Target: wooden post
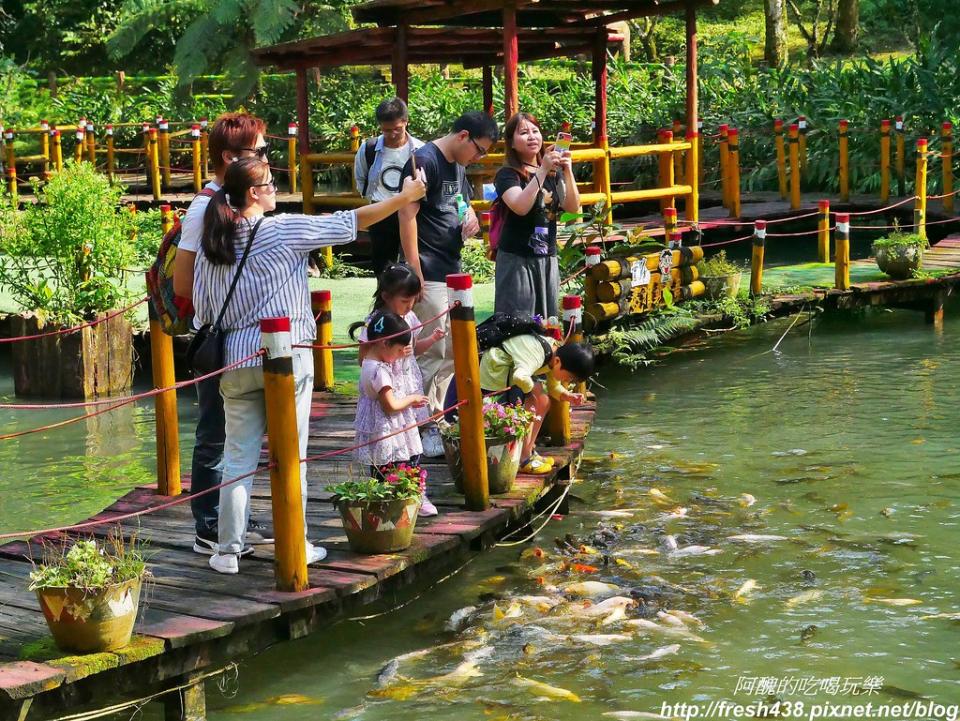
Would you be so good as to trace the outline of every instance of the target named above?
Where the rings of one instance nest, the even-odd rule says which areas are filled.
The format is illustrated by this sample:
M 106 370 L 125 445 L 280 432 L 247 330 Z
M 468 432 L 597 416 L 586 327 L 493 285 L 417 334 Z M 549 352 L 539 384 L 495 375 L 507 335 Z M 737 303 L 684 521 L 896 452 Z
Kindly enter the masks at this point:
M 839 184 L 840 200 L 845 203 L 850 201 L 849 182 L 849 165 L 848 142 L 848 120 L 841 120 L 839 123 Z
M 96 166 L 96 142 L 95 129 L 93 123 L 89 121 L 87 121 L 85 129 L 85 136 L 87 152 L 87 156 L 90 163 Z
M 896 168 L 898 187 L 898 197 L 902 197 L 906 194 L 905 177 L 905 134 L 904 121 L 902 116 L 896 116 L 895 120 L 896 138 Z
M 837 214 L 835 246 L 835 287 L 840 290 L 849 290 L 850 286 L 849 268 L 850 260 L 850 214 Z
M 786 164 L 786 152 L 784 134 L 783 119 L 776 119 L 774 122 L 774 127 L 776 154 L 776 159 L 778 174 L 778 185 L 780 194 L 782 199 L 786 200 L 788 196 Z
M 728 162 L 730 181 L 730 197 L 731 201 L 730 212 L 730 217 L 739 218 L 741 213 L 740 163 L 739 148 L 739 134 L 737 129 L 731 128 L 728 134 Z
M 154 396 L 156 440 L 158 494 L 168 496 L 181 495 L 180 457 L 176 390 L 169 390 Z M 173 347 L 173 338 L 164 332 L 160 322 L 155 316 L 151 305 L 149 315 L 152 379 L 155 388 L 170 388 L 176 383 Z M 171 212 L 169 204 L 161 206 L 162 229 L 164 236 L 168 230 L 169 217 Z
M 74 159 L 76 163 L 82 162 L 85 143 L 85 121 L 80 121 L 84 124 L 77 126 L 75 133 Z
M 560 401 L 551 398 L 551 407 L 544 422 L 551 439 L 551 445 L 564 447 L 570 444 L 572 436 L 571 429 L 570 404 L 565 401 Z M 562 305 L 563 329 L 565 342 L 570 343 L 580 342 L 582 338 L 581 324 L 582 320 L 582 302 L 580 297 L 576 295 L 565 295 L 562 299 Z
M 701 132 L 699 117 L 698 68 L 698 34 L 696 12 L 696 6 L 692 3 L 688 3 L 686 7 L 685 22 L 686 44 L 686 65 L 685 69 L 686 77 L 686 113 L 685 122 L 687 132 L 695 131 L 699 136 Z M 698 174 L 702 178 L 702 168 Z
M 482 511 L 489 507 L 489 491 L 484 433 L 482 398 L 479 376 L 479 361 L 472 289 L 472 277 L 468 274 L 449 274 L 447 278 L 448 300 L 450 308 L 451 330 L 455 371 L 455 380 L 458 399 L 467 403 L 458 410 L 460 429 L 464 492 L 467 510 Z
M 760 295 L 762 292 L 762 282 L 764 259 L 766 230 L 767 224 L 765 220 L 756 220 L 754 224 L 755 228 L 752 244 L 751 265 L 751 278 L 750 291 L 752 295 Z
M 180 690 L 162 697 L 163 713 L 163 721 L 206 721 L 207 717 L 205 701 L 205 682 L 198 672 L 181 677 Z
M 50 162 L 51 158 L 50 145 L 50 127 L 47 120 L 41 120 L 40 125 L 41 131 L 40 136 L 41 154 L 44 158 L 41 162 L 41 177 L 47 180 L 50 176 Z
M 602 259 L 602 250 L 601 246 L 595 245 L 589 245 L 585 250 L 585 261 L 584 296 L 588 306 L 597 302 L 596 291 L 596 279 L 593 278 L 590 271 L 592 267 L 599 265 Z
M 518 112 L 519 107 L 518 92 L 518 40 L 517 33 L 516 4 L 508 2 L 503 5 L 503 16 L 502 20 L 503 28 L 504 100 L 504 118 L 505 122 Z
M 673 152 L 674 172 L 674 177 L 677 184 L 684 184 L 684 155 L 682 151 Z M 680 142 L 684 136 L 683 131 L 682 124 L 678 119 L 674 119 L 672 125 L 672 131 L 674 142 Z
M 607 28 L 599 28 L 594 38 L 592 58 L 592 70 L 595 93 L 594 124 L 594 145 L 605 152 L 604 158 L 594 163 L 594 176 L 596 191 L 604 194 L 608 211 L 606 219 L 607 224 L 612 223 L 612 194 L 609 149 L 607 129 Z
M 317 331 L 314 345 L 323 346 L 328 346 L 332 344 L 333 337 L 332 316 L 332 292 L 328 290 L 311 291 L 311 309 L 316 319 Z M 333 390 L 335 380 L 333 351 L 328 348 L 321 349 L 315 348 L 313 352 L 314 360 L 314 390 Z
M 664 237 L 665 241 L 671 238 L 677 231 L 677 209 L 672 207 L 667 207 L 662 210 L 664 225 Z
M 150 178 L 152 186 L 152 190 L 155 200 L 160 200 L 161 196 L 161 178 L 159 164 L 159 154 L 157 129 L 151 127 L 148 134 L 149 150 L 148 156 L 150 167 Z
M 952 122 L 944 122 L 942 126 L 942 169 L 943 175 L 942 192 L 944 196 L 943 201 L 944 212 L 952 214 L 954 210 L 954 198 L 953 153 Z
M 807 125 L 807 120 L 805 116 L 798 116 L 799 142 L 799 157 L 801 174 L 805 170 L 807 161 L 807 134 L 808 130 Z
M 915 231 L 923 237 L 927 237 L 926 229 L 927 207 L 928 142 L 926 138 L 919 138 L 917 142 L 916 186 L 915 190 L 916 196 L 914 216 L 915 224 Z
M 292 194 L 297 192 L 297 123 L 292 121 L 288 125 L 288 141 L 287 145 L 288 161 L 289 190 Z
M 114 129 L 112 124 L 106 124 L 105 130 L 107 149 L 107 172 L 108 178 L 112 184 L 115 179 L 115 150 Z
M 721 124 L 719 128 L 719 164 L 721 180 L 721 186 L 722 206 L 729 209 L 730 205 L 729 194 L 728 159 L 728 142 L 729 124 Z
M 153 171 L 150 138 L 150 124 L 145 121 L 142 125 L 142 131 L 144 146 L 144 161 L 145 183 L 148 189 L 152 188 L 152 175 Z
M 489 65 L 484 65 L 482 69 L 482 85 L 483 111 L 491 117 L 494 117 L 495 112 L 493 94 L 493 68 Z
M 890 193 L 890 121 L 884 118 L 881 122 L 880 155 L 881 172 L 880 201 L 885 204 L 889 199 Z
M 789 128 L 789 134 L 788 138 L 789 146 L 790 176 L 790 199 L 791 209 L 796 210 L 801 207 L 801 183 L 799 159 L 799 126 L 793 123 Z
M 61 136 L 60 130 L 55 129 L 51 131 L 52 146 L 52 158 L 54 170 L 58 172 L 62 170 L 63 162 Z
M 263 361 L 263 378 L 269 452 L 272 508 L 275 543 L 275 569 L 277 589 L 281 591 L 304 591 L 309 585 L 306 557 L 304 509 L 301 487 L 301 468 L 295 394 L 295 387 L 289 318 L 266 318 L 260 321 L 261 343 L 266 352 Z
M 830 257 L 830 204 L 829 200 L 820 200 L 818 204 L 818 209 L 820 213 L 818 224 L 818 261 L 821 263 L 829 263 Z
M 395 40 L 392 51 L 392 80 L 395 87 L 396 95 L 406 103 L 409 97 L 408 37 L 408 27 L 406 23 L 401 23 L 396 26 Z
M 200 119 L 201 137 L 201 156 L 202 174 L 204 179 L 209 178 L 209 142 L 208 119 L 204 117 Z
M 703 139 L 703 124 L 702 120 L 697 120 L 698 146 L 698 181 L 702 180 L 706 177 L 704 172 L 705 158 L 704 160 L 705 153 Z
M 688 131 L 685 137 L 691 146 L 687 154 L 686 173 L 686 180 L 691 188 L 691 193 L 686 197 L 685 212 L 686 219 L 692 223 L 697 223 L 699 219 L 699 192 L 700 144 L 700 133 Z
M 662 189 L 668 189 L 675 185 L 673 155 L 673 151 L 666 151 L 659 154 L 659 187 Z M 661 213 L 667 208 L 675 208 L 676 201 L 674 196 L 669 196 L 660 199 Z M 662 130 L 660 133 L 660 142 L 665 145 L 669 145 L 673 143 L 673 133 L 669 130 Z
M 161 119 L 158 124 L 159 126 L 159 160 L 163 187 L 170 189 L 172 176 L 170 147 L 169 124 L 166 119 Z
M 199 193 L 202 189 L 203 182 L 202 171 L 200 128 L 200 124 L 192 124 L 191 129 L 192 168 L 193 174 L 193 183 L 195 193 Z

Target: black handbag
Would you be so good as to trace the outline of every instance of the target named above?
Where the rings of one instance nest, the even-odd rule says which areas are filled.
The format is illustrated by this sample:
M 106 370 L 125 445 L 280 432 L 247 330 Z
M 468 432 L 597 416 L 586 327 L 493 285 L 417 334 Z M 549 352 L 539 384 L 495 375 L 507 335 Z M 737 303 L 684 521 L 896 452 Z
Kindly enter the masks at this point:
M 232 282 L 215 323 L 203 325 L 192 338 L 186 353 L 187 364 L 192 370 L 195 376 L 207 375 L 223 368 L 224 364 L 224 347 L 225 333 L 221 326 L 225 312 L 232 298 L 258 228 L 263 220 L 262 216 L 252 230 L 247 244 L 242 255 Z

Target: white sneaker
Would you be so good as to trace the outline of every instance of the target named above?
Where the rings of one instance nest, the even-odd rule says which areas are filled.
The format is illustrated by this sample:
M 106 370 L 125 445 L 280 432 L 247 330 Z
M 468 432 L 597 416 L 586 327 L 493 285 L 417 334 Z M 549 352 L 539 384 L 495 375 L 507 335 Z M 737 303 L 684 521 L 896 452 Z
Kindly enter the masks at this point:
M 233 554 L 229 553 L 223 554 L 218 553 L 211 556 L 209 563 L 210 567 L 220 573 L 227 574 L 237 574 L 239 570 L 239 554 Z
M 306 562 L 308 565 L 322 560 L 327 556 L 327 551 L 324 547 L 315 545 L 308 542 L 306 545 Z
M 444 449 L 438 428 L 435 426 L 431 426 L 424 431 L 421 436 L 421 440 L 423 449 L 423 456 L 430 458 L 439 458 L 444 456 Z
M 429 500 L 425 494 L 422 497 L 422 501 L 418 515 L 421 517 L 428 517 L 437 516 L 439 512 L 435 505 Z

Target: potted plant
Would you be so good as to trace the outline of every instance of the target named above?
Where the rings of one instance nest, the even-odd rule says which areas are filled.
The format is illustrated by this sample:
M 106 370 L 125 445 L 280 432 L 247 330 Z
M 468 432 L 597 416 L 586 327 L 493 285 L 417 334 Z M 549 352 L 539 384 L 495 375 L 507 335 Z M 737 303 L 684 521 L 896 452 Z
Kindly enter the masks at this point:
M 489 400 L 484 403 L 483 412 L 489 490 L 490 494 L 500 494 L 509 492 L 518 472 L 523 441 L 532 431 L 533 413 L 520 404 L 508 405 Z M 457 491 L 463 493 L 463 474 L 460 456 L 460 436 L 459 425 L 441 423 L 440 428 L 446 457 Z
M 16 395 L 80 398 L 105 395 L 129 389 L 132 378 L 132 329 L 126 318 L 115 313 L 134 298 L 127 284 L 129 269 L 137 266 L 136 231 L 139 219 L 121 204 L 122 188 L 110 184 L 106 176 L 97 172 L 90 163 L 71 163 L 47 182 L 32 179 L 37 200 L 20 210 L 5 199 L 0 204 L 0 285 L 24 312 L 13 319 L 13 335 L 35 335 L 113 317 L 73 333 L 50 336 L 12 344 Z
M 929 247 L 928 240 L 917 233 L 905 233 L 897 229 L 888 236 L 874 241 L 872 245 L 872 251 L 880 270 L 897 281 L 912 277 L 914 271 L 921 269 L 923 252 Z
M 722 250 L 715 255 L 700 262 L 697 266 L 699 279 L 704 283 L 706 296 L 713 299 L 728 297 L 733 298 L 738 296 L 742 275 L 742 269 L 740 265 L 727 259 L 726 250 Z
M 406 549 L 411 543 L 421 501 L 426 485 L 427 472 L 419 466 L 401 463 L 381 469 L 384 478 L 370 478 L 344 481 L 328 488 L 334 495 L 332 500 L 339 510 L 350 547 L 355 552 L 367 554 L 389 553 Z
M 129 644 L 137 614 L 143 579 L 150 575 L 137 540 L 126 541 L 118 530 L 104 544 L 92 539 L 76 541 L 72 546 L 45 549 L 43 562 L 30 573 L 30 589 L 36 592 L 40 606 L 57 647 L 66 652 L 92 653 L 119 649 Z

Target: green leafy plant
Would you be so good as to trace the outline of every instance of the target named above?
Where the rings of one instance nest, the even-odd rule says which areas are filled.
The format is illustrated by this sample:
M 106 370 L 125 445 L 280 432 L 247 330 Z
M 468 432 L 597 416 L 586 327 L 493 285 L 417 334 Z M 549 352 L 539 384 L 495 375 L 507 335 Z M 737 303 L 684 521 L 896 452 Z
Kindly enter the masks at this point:
M 477 239 L 471 239 L 465 242 L 461 255 L 462 272 L 471 274 L 475 283 L 487 283 L 494 279 L 495 264 L 486 255 L 486 247 L 484 241 Z
M 743 289 L 737 297 L 721 297 L 710 300 L 696 300 L 688 304 L 689 310 L 700 316 L 719 316 L 733 328 L 742 329 L 764 320 L 771 310 L 769 298 L 765 296 L 752 296 L 747 289 Z
M 399 500 L 418 498 L 424 493 L 427 475 L 426 471 L 419 466 L 401 463 L 382 469 L 383 478 L 368 478 L 357 480 L 347 480 L 330 486 L 326 489 L 335 495 L 333 501 L 364 502 L 373 502 Z
M 885 237 L 875 240 L 872 245 L 874 252 L 878 250 L 895 250 L 913 247 L 923 250 L 929 248 L 929 241 L 924 237 L 917 233 L 906 233 L 899 230 L 896 230 Z
M 126 541 L 119 530 L 111 533 L 106 542 L 99 542 L 93 539 L 76 541 L 72 546 L 49 547 L 45 549 L 43 562 L 30 573 L 30 590 L 72 587 L 92 591 L 148 575 L 141 542 L 134 537 Z
M 677 309 L 671 312 L 660 311 L 652 313 L 639 323 L 634 319 L 625 318 L 616 320 L 607 332 L 593 339 L 595 349 L 601 354 L 610 356 L 619 364 L 632 369 L 647 365 L 654 362 L 648 358 L 648 354 L 668 341 L 693 329 L 696 325 L 696 319 L 687 311 Z
M 134 238 L 137 225 L 136 217 L 120 204 L 123 188 L 114 186 L 88 163 L 69 163 L 46 183 L 33 180 L 37 201 L 21 211 L 6 203 L 0 211 L 0 286 L 10 292 L 15 302 L 24 310 L 37 311 L 52 322 L 69 323 L 120 307 L 133 298 L 126 282 L 127 271 L 138 261 Z
M 328 267 L 324 262 L 319 264 L 319 277 L 329 279 L 337 279 L 363 277 L 368 277 L 373 275 L 372 271 L 346 262 L 334 253 L 332 264 Z
M 740 264 L 730 261 L 727 257 L 725 249 L 707 259 L 703 260 L 697 264 L 698 273 L 701 278 L 706 277 L 717 277 L 731 275 L 742 272 L 743 268 Z

